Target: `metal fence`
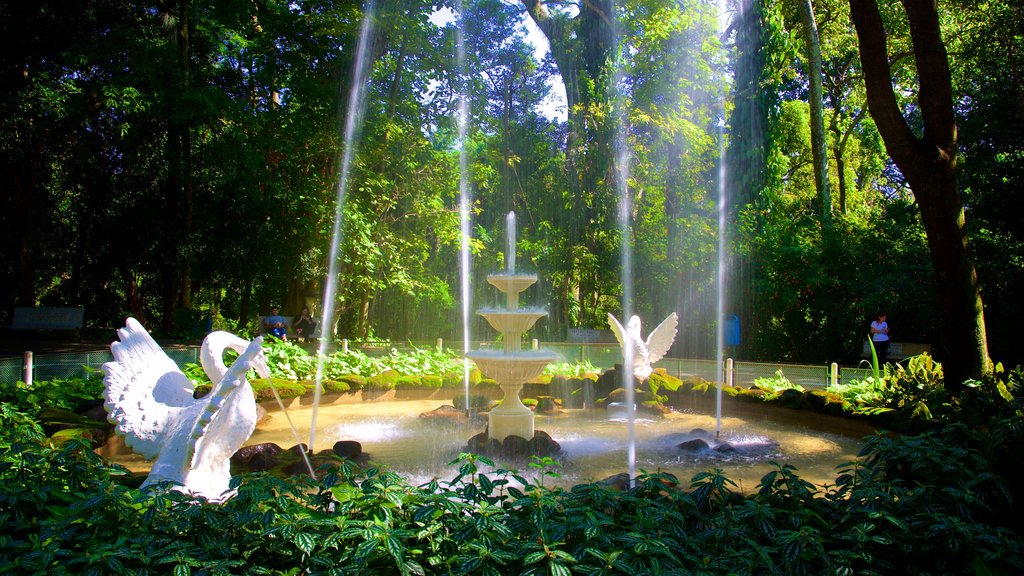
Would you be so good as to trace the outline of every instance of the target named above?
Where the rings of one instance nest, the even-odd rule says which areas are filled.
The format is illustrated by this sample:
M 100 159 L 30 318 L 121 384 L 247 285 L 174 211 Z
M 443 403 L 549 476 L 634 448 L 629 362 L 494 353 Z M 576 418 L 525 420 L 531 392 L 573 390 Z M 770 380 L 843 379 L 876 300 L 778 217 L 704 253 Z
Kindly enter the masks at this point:
M 823 388 L 831 385 L 832 365 L 810 365 L 738 361 L 734 363 L 733 385 L 749 388 L 757 378 L 777 376 L 778 371 L 790 381 L 805 388 Z M 91 370 L 99 370 L 104 363 L 112 360 L 111 352 L 104 350 L 94 352 L 36 355 L 32 356 L 32 379 L 38 381 L 83 377 Z M 537 347 L 556 352 L 566 362 L 588 361 L 599 369 L 607 369 L 622 361 L 621 348 L 612 344 L 589 344 L 554 342 L 536 342 Z M 719 377 L 715 360 L 665 358 L 654 365 L 680 378 L 693 377 L 714 381 Z M 21 357 L 0 358 L 0 385 L 25 379 L 25 358 Z M 443 347 L 444 343 L 439 340 L 435 342 L 361 346 L 358 342 L 351 345 L 351 349 L 360 349 L 372 355 L 387 353 L 392 349 L 404 350 Z M 186 363 L 198 363 L 199 346 L 165 348 L 168 356 L 181 367 Z M 849 367 L 839 366 L 836 374 L 839 384 L 871 375 L 871 370 L 861 367 Z M 471 344 L 470 349 L 494 347 L 494 342 L 476 342 Z

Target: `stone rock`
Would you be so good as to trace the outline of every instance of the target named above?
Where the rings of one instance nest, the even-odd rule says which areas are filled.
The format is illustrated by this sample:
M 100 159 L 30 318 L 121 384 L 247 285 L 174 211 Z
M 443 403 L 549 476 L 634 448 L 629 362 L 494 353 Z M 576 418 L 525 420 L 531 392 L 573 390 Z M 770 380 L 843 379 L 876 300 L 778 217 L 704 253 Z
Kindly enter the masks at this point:
M 310 452 L 308 447 L 305 443 L 301 443 L 292 446 L 286 451 L 300 457 L 304 453 L 308 454 Z
M 714 447 L 714 451 L 723 454 L 733 454 L 738 452 L 738 449 L 728 442 L 723 442 Z
M 431 421 L 454 425 L 460 425 L 465 423 L 468 417 L 465 411 L 459 409 L 452 405 L 443 405 L 435 409 L 427 412 L 419 414 L 419 418 Z
M 560 445 L 544 431 L 536 430 L 534 436 L 527 444 L 528 451 L 531 455 L 535 455 L 543 457 L 557 454 L 562 451 Z
M 536 414 L 555 415 L 563 413 L 559 400 L 552 396 L 538 396 L 537 398 Z
M 241 447 L 232 457 L 231 464 L 248 471 L 253 472 L 270 470 L 278 465 L 280 461 L 280 455 L 283 451 L 281 447 L 274 443 L 263 443 L 254 445 Z
M 465 450 L 471 452 L 492 457 L 501 457 L 517 459 L 529 456 L 553 456 L 561 452 L 561 447 L 550 435 L 541 430 L 536 430 L 533 438 L 529 440 L 513 435 L 508 436 L 501 442 L 488 436 L 487 430 L 470 438 Z
M 357 460 L 362 454 L 362 446 L 358 441 L 346 440 L 338 441 L 333 445 L 332 452 L 339 457 L 351 460 Z
M 529 454 L 529 442 L 527 439 L 517 436 L 511 435 L 504 438 L 502 442 L 502 451 L 504 455 L 515 458 L 525 456 Z
M 685 452 L 693 454 L 701 453 L 710 449 L 708 442 L 700 438 L 696 438 L 681 443 L 677 445 L 678 448 Z
M 489 434 L 485 431 L 470 438 L 467 447 L 467 451 L 475 453 L 482 453 L 488 448 Z

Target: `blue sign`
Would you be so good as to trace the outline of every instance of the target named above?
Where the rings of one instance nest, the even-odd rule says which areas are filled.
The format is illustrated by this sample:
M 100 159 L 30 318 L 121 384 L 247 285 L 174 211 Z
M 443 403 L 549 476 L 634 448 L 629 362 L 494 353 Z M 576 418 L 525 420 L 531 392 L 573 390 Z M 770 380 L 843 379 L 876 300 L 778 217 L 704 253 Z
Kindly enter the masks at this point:
M 725 317 L 725 343 L 729 346 L 739 346 L 741 341 L 740 321 L 738 315 L 730 315 Z

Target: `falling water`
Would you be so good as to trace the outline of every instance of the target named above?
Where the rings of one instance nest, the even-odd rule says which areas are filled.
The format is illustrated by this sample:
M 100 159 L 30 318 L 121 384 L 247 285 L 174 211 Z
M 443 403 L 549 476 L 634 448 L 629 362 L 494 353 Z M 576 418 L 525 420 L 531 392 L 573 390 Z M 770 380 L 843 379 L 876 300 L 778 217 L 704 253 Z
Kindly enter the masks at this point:
M 718 384 L 716 395 L 716 438 L 721 434 L 721 421 L 724 352 L 724 334 L 726 275 L 726 215 L 727 211 L 726 196 L 726 171 L 724 133 L 724 128 L 719 136 L 718 204 L 718 266 L 716 322 L 716 380 Z
M 457 114 L 459 159 L 460 237 L 460 281 L 462 309 L 463 353 L 463 380 L 465 392 L 465 408 L 468 414 L 470 407 L 470 360 L 467 356 L 470 350 L 470 312 L 471 308 L 470 259 L 470 215 L 471 201 L 469 179 L 468 159 L 465 146 L 468 130 L 468 96 L 464 82 L 461 83 Z M 463 32 L 464 25 L 460 19 L 456 32 L 456 54 L 459 70 L 464 72 L 466 59 Z M 465 79 L 465 72 L 461 75 Z
M 626 135 L 627 127 L 623 81 L 622 62 L 617 62 L 615 68 L 615 85 L 616 92 L 614 104 L 617 111 L 616 132 L 614 142 L 618 204 L 618 219 L 621 244 L 621 260 L 623 320 L 628 322 L 633 314 L 633 277 L 631 239 L 632 199 L 628 185 L 631 157 L 628 148 Z M 625 402 L 627 414 L 627 461 L 628 475 L 631 486 L 636 475 L 636 438 L 635 423 L 636 415 L 635 392 L 636 380 L 632 371 L 634 347 L 630 345 L 623 346 L 622 382 L 625 393 Z
M 361 27 L 352 81 L 345 118 L 343 136 L 343 144 L 337 177 L 335 215 L 328 264 L 328 269 L 323 298 L 323 310 L 321 319 L 322 335 L 320 340 L 312 416 L 308 449 L 313 451 L 315 444 L 315 433 L 317 421 L 317 412 L 319 408 L 325 356 L 331 343 L 333 332 L 333 319 L 337 288 L 338 272 L 338 254 L 341 241 L 344 208 L 352 162 L 355 154 L 356 132 L 360 125 L 365 107 L 365 91 L 368 73 L 368 49 L 369 39 L 373 30 L 374 0 L 369 0 L 366 4 L 366 10 Z
M 725 340 L 724 335 L 726 284 L 726 252 L 727 248 L 726 235 L 727 196 L 726 183 L 725 111 L 723 98 L 721 129 L 719 135 L 718 205 L 718 245 L 717 254 L 718 258 L 717 285 L 716 330 L 716 379 L 717 383 L 716 400 L 716 437 L 720 437 L 721 431 L 722 413 L 722 396 Z M 718 0 L 719 15 L 725 14 L 724 0 Z M 723 32 L 726 24 L 720 22 L 720 27 Z

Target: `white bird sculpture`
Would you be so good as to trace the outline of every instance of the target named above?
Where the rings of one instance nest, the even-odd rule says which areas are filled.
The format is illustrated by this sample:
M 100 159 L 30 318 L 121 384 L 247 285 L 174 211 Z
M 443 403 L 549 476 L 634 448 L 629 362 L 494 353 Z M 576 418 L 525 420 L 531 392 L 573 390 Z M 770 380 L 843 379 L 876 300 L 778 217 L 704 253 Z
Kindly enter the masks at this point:
M 662 358 L 670 349 L 677 333 L 678 319 L 677 315 L 673 312 L 652 331 L 646 340 L 642 339 L 640 318 L 634 314 L 629 320 L 625 329 L 612 314 L 608 314 L 609 324 L 625 354 L 625 358 L 631 358 L 631 367 L 636 378 L 641 382 L 647 379 L 653 371 L 652 365 Z
M 213 384 L 212 392 L 201 398 L 194 398 L 194 384 L 166 354 L 137 320 L 128 317 L 125 327 L 118 330 L 119 340 L 111 345 L 114 360 L 103 365 L 105 376 L 104 404 L 110 420 L 129 447 L 148 459 L 157 458 L 143 486 L 169 481 L 176 484 L 175 489 L 217 502 L 230 497 L 230 458 L 253 433 L 258 418 L 254 393 L 246 378 L 248 371 L 254 368 L 262 377 L 269 377 L 269 370 L 262 349 L 262 338 L 258 337 L 250 342 L 226 332 L 213 332 L 205 338 L 200 351 L 200 362 Z M 224 365 L 223 352 L 229 348 L 241 354 L 229 369 Z

